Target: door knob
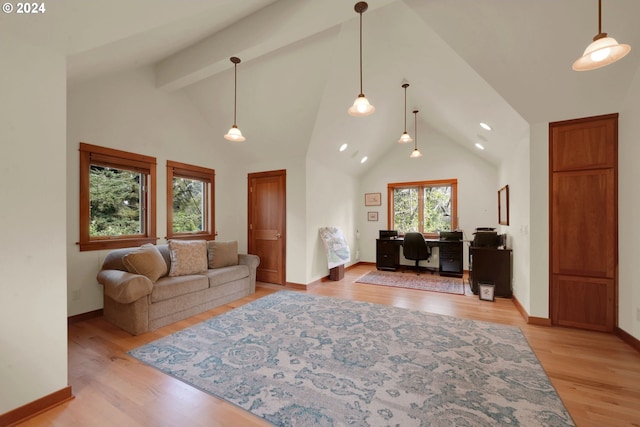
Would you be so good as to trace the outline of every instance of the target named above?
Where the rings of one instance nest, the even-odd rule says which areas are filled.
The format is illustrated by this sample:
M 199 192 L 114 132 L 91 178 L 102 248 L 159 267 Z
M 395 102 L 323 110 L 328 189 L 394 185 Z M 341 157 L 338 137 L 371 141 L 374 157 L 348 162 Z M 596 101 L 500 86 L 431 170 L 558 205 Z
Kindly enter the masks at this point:
M 275 237 L 279 239 L 281 236 L 281 235 L 278 231 L 275 236 Z

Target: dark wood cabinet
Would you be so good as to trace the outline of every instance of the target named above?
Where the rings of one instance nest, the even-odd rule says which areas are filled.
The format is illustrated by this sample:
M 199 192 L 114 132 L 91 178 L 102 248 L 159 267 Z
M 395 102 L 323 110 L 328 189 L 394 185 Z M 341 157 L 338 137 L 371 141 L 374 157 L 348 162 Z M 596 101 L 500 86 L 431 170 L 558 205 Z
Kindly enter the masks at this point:
M 396 240 L 390 239 L 377 239 L 376 248 L 376 268 L 379 270 L 395 270 L 400 263 L 399 256 L 399 251 L 400 245 Z
M 478 294 L 478 282 L 489 283 L 494 284 L 494 295 L 498 297 L 503 297 L 510 298 L 512 294 L 511 277 L 512 279 L 512 250 L 480 247 L 470 247 L 469 251 L 470 253 L 469 278 L 472 290 L 474 294 Z
M 462 241 L 441 241 L 438 243 L 439 259 L 439 274 L 443 275 L 461 277 L 463 276 L 463 245 Z

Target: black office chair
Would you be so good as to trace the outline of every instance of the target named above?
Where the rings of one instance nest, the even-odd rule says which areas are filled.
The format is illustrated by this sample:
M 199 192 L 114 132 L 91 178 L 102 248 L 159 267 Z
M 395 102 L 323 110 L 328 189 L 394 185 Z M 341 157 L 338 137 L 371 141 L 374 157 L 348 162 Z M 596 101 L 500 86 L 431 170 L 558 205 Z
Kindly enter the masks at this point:
M 426 243 L 422 234 L 417 232 L 410 232 L 405 234 L 403 242 L 403 254 L 406 259 L 415 260 L 415 265 L 417 274 L 420 273 L 419 261 L 424 260 L 429 260 L 431 256 L 431 248 Z

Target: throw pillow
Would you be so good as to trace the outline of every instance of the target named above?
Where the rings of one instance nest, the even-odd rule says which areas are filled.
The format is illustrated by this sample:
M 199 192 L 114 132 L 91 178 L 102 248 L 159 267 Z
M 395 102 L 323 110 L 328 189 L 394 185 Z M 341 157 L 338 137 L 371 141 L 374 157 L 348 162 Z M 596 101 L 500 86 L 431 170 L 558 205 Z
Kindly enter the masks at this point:
M 216 241 L 208 241 L 208 265 L 211 269 L 235 265 L 238 265 L 238 246 L 237 241 L 220 242 Z
M 207 260 L 207 243 L 203 240 L 182 241 L 176 240 L 169 240 L 168 245 L 170 254 L 171 264 L 169 274 L 170 277 L 202 273 L 208 269 Z
M 161 277 L 167 274 L 167 265 L 162 255 L 154 244 L 148 243 L 126 254 L 123 258 L 123 263 L 127 269 L 127 271 L 131 273 L 143 275 L 149 278 L 154 283 Z

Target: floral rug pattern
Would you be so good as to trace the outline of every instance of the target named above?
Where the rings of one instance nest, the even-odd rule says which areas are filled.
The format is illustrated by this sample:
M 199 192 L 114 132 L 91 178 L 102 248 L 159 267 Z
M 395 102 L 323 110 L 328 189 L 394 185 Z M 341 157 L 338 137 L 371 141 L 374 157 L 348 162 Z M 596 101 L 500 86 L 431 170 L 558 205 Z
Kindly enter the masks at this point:
M 462 278 L 457 278 L 441 276 L 424 272 L 418 275 L 413 271 L 409 270 L 405 272 L 395 272 L 373 270 L 356 280 L 356 282 L 369 284 L 389 286 L 431 291 L 464 295 L 465 293 L 465 285 Z
M 204 391 L 234 404 L 278 426 L 574 426 L 572 420 L 519 328 L 415 311 L 382 305 L 331 298 L 290 291 L 280 291 L 131 351 L 131 356 Z

